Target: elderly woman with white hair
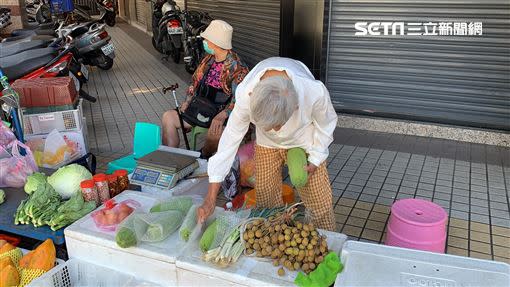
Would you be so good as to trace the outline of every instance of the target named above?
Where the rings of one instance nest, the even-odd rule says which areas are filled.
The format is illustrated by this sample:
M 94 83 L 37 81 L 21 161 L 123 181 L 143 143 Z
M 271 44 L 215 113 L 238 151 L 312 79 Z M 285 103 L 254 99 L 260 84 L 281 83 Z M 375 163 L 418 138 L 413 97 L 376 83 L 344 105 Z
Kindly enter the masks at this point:
M 332 194 L 326 163 L 338 117 L 331 103 L 329 93 L 323 83 L 314 79 L 313 75 L 303 63 L 291 59 L 274 57 L 260 62 L 246 77 L 236 90 L 236 104 L 221 138 L 216 156 L 211 157 L 208 166 L 209 183 L 208 193 L 204 202 L 198 210 L 198 221 L 203 222 L 213 213 L 220 184 L 228 173 L 240 144 L 251 123 L 256 126 L 256 136 L 255 159 L 256 170 L 255 175 L 256 203 L 258 207 L 271 207 L 283 205 L 281 188 L 282 184 L 282 167 L 285 163 L 288 149 L 296 147 L 304 148 L 308 157 L 308 164 L 302 167 L 309 172 L 307 184 L 298 190 L 305 207 L 312 212 L 314 223 L 320 228 L 331 230 L 335 228 L 333 211 Z

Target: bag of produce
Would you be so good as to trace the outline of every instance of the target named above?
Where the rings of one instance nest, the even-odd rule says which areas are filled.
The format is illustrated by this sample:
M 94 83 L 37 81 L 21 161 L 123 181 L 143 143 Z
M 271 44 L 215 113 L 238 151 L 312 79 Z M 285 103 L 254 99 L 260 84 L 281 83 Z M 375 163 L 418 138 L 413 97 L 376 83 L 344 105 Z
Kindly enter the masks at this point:
M 140 207 L 142 205 L 134 200 L 129 199 L 116 204 L 114 200 L 110 200 L 106 202 L 106 207 L 100 210 L 94 211 L 91 215 L 94 221 L 96 226 L 101 230 L 106 231 L 115 231 L 119 223 L 120 223 L 132 213 L 135 209 Z
M 147 228 L 144 233 L 141 237 L 141 241 L 152 242 L 157 242 L 165 240 L 169 236 L 173 233 L 180 227 L 183 222 L 184 217 L 182 212 L 175 210 L 168 211 L 144 214 L 139 214 L 135 222 L 135 226 L 140 221 L 146 224 Z
M 163 200 L 154 205 L 150 210 L 151 213 L 158 212 L 162 212 L 166 211 L 175 210 L 180 211 L 183 215 L 187 214 L 192 205 L 193 205 L 192 198 L 188 196 L 177 196 L 167 199 Z
M 180 239 L 186 242 L 189 240 L 190 236 L 195 229 L 197 225 L 197 211 L 198 205 L 193 205 L 188 212 L 179 230 Z
M 2 155 L 0 159 L 0 187 L 23 187 L 26 181 L 27 176 L 38 170 L 31 150 L 24 144 L 16 140 L 7 145 L 5 148 L 0 146 L 0 154 Z M 23 156 L 20 151 L 22 148 L 27 153 Z
M 131 213 L 126 219 L 119 224 L 117 230 L 115 238 L 117 245 L 122 248 L 126 248 L 136 246 L 140 240 L 140 237 L 144 234 L 147 229 L 145 222 L 137 220 L 138 213 L 136 211 Z

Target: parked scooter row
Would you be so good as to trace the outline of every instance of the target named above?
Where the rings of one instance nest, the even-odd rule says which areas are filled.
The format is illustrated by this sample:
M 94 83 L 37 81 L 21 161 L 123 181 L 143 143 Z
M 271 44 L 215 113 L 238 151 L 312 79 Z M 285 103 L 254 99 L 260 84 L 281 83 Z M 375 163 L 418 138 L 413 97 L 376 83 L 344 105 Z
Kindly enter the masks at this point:
M 212 19 L 208 14 L 196 11 L 181 10 L 174 0 L 151 0 L 153 3 L 152 27 L 153 31 L 152 44 L 157 51 L 165 55 L 166 60 L 171 57 L 175 63 L 179 63 L 181 58 L 181 52 L 184 52 L 184 61 L 186 70 L 190 73 L 193 73 L 197 67 L 204 52 L 200 35 L 205 29 Z

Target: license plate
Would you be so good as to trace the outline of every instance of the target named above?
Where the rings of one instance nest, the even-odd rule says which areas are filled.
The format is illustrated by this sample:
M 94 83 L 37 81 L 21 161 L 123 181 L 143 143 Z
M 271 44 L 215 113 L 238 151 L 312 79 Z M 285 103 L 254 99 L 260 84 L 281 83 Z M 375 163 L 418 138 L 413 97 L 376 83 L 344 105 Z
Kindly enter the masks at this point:
M 167 30 L 168 28 L 168 33 L 171 34 L 182 34 L 183 32 L 183 28 L 181 27 L 168 27 Z
M 106 56 L 107 56 L 113 53 L 115 48 L 114 47 L 112 43 L 108 43 L 108 44 L 102 47 L 101 48 L 101 49 Z
M 80 91 L 80 84 L 81 86 L 79 79 L 71 72 L 70 71 L 69 75 L 73 80 L 75 84 L 75 87 L 77 91 Z
M 81 65 L 81 66 L 80 70 L 85 79 L 88 80 L 89 72 L 86 66 L 82 64 Z

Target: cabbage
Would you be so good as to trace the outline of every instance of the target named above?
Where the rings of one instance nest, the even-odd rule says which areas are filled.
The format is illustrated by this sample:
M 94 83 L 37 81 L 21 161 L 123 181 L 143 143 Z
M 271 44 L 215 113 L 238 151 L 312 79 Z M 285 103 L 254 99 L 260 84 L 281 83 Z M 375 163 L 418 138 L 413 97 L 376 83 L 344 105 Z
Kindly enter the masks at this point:
M 39 185 L 43 185 L 44 186 L 46 182 L 46 175 L 42 173 L 37 172 L 27 177 L 27 180 L 24 187 L 25 192 L 30 195 L 31 194 L 37 189 Z
M 80 183 L 85 180 L 91 179 L 92 175 L 86 168 L 80 165 L 76 164 L 72 164 L 60 168 L 53 174 L 47 179 L 48 182 L 63 199 L 68 199 L 77 192 L 81 192 Z

